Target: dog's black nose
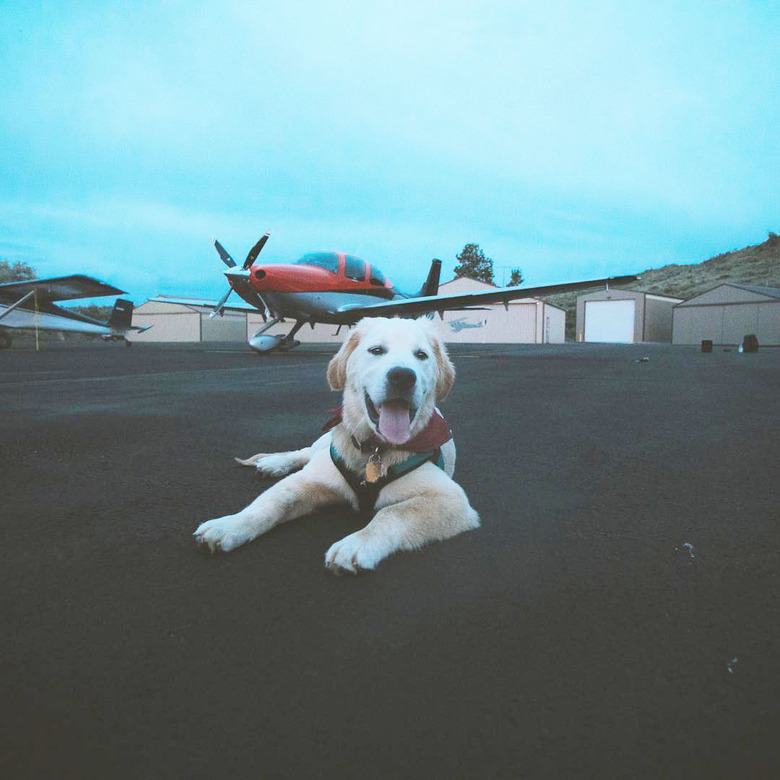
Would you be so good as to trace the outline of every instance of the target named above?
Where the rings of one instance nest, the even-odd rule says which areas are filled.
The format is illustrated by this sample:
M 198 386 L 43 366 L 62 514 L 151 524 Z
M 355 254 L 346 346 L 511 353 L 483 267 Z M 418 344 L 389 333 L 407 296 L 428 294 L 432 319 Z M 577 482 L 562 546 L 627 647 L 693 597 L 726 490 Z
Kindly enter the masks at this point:
M 416 383 L 416 373 L 411 369 L 403 367 L 394 367 L 387 372 L 387 382 L 396 389 L 405 390 L 411 389 Z

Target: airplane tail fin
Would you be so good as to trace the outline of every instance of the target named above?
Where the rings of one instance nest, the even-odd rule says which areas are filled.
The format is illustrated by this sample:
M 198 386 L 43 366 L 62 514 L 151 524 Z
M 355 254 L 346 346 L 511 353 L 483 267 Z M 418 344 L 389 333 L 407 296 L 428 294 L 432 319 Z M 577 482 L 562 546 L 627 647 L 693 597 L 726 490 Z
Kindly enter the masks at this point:
M 438 293 L 439 284 L 441 269 L 441 260 L 435 258 L 432 262 L 426 281 L 418 293 L 417 297 L 434 296 Z
M 132 317 L 134 306 L 132 302 L 124 299 L 117 299 L 107 323 L 108 326 L 119 330 L 129 330 L 132 326 Z

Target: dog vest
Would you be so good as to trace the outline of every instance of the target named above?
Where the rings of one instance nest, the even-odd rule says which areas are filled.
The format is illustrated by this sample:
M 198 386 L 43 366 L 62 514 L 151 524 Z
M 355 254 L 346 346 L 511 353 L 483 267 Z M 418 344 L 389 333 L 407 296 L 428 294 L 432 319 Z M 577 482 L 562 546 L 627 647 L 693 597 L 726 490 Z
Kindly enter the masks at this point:
M 444 418 L 437 412 L 435 412 L 428 424 L 421 432 L 404 444 L 393 448 L 414 453 L 406 461 L 387 468 L 386 473 L 373 482 L 369 481 L 362 475 L 349 469 L 332 443 L 330 449 L 331 459 L 357 497 L 360 514 L 370 514 L 373 510 L 380 492 L 386 485 L 411 472 L 430 461 L 443 470 L 444 464 L 441 447 L 444 443 L 452 438 L 452 433 Z M 388 444 L 373 434 L 367 441 L 359 442 L 353 435 L 352 444 L 362 452 L 380 453 Z M 329 430 L 341 422 L 341 409 L 332 410 L 332 415 L 322 430 Z

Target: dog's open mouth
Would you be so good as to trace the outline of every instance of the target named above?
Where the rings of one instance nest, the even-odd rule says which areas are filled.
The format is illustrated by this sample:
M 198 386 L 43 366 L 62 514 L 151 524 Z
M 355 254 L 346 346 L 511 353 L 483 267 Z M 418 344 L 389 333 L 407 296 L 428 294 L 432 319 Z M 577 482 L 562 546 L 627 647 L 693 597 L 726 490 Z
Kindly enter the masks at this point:
M 417 411 L 415 407 L 408 401 L 403 399 L 387 399 L 377 406 L 366 392 L 365 401 L 368 415 L 381 437 L 391 444 L 404 444 L 411 436 L 411 427 Z

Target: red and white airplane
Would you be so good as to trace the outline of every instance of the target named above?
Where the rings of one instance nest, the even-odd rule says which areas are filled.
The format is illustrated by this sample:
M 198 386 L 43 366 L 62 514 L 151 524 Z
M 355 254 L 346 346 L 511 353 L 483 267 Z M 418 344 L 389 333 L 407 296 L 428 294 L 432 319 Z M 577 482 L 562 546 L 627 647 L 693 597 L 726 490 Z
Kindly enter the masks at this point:
M 240 268 L 216 239 L 212 240 L 215 248 L 229 270 L 224 272 L 230 287 L 210 316 L 221 316 L 229 296 L 234 292 L 262 313 L 265 325 L 249 339 L 249 345 L 258 352 L 268 352 L 277 349 L 291 349 L 299 343 L 294 336 L 303 325 L 321 323 L 351 326 L 363 317 L 394 316 L 413 317 L 448 310 L 466 310 L 527 297 L 538 297 L 608 284 L 627 284 L 638 279 L 632 275 L 525 288 L 517 286 L 483 292 L 437 295 L 442 261 L 433 259 L 427 279 L 417 294 L 409 295 L 398 291 L 379 269 L 358 257 L 341 252 L 317 252 L 308 254 L 291 264 L 259 264 L 255 262 L 271 233 L 266 233 L 249 252 Z M 287 335 L 268 335 L 269 330 L 286 319 L 295 320 L 295 324 Z

